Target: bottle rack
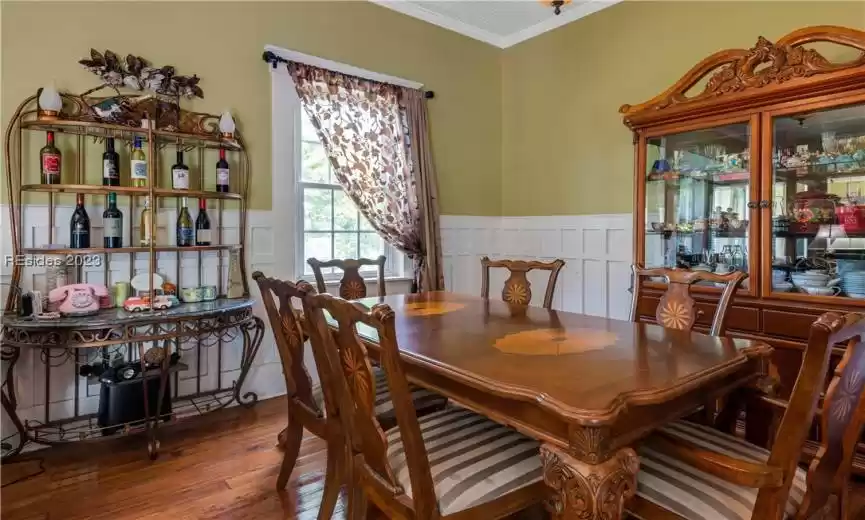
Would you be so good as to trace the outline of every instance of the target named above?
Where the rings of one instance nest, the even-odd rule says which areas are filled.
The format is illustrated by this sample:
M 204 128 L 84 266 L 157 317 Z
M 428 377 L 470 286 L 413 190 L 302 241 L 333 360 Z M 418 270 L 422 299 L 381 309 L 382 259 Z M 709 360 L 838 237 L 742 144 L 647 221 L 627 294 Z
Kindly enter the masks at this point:
M 63 93 L 64 107 L 72 107 L 71 113 L 61 114 L 59 119 L 40 119 L 34 107 L 35 96 L 27 99 L 19 107 L 6 132 L 6 162 L 8 198 L 14 255 L 102 255 L 102 263 L 105 267 L 105 285 L 109 287 L 110 254 L 129 253 L 130 279 L 135 275 L 135 254 L 149 253 L 150 275 L 156 272 L 156 252 L 177 252 L 175 283 L 180 289 L 180 255 L 184 252 L 197 252 L 199 267 L 203 251 L 218 251 L 218 295 L 225 297 L 222 276 L 224 256 L 222 251 L 239 249 L 244 295 L 248 297 L 249 291 L 245 268 L 245 241 L 249 177 L 249 160 L 240 134 L 222 135 L 218 128 L 218 115 L 181 111 L 179 119 L 187 122 L 185 131 L 169 131 L 152 128 L 154 121 L 142 128 L 95 120 L 85 108 L 83 98 Z M 124 248 L 91 247 L 86 249 L 35 247 L 24 247 L 22 240 L 24 230 L 22 201 L 25 193 L 46 193 L 48 200 L 48 245 L 57 242 L 55 218 L 57 195 L 66 193 L 104 196 L 107 205 L 107 195 L 112 192 L 128 199 L 124 208 L 118 201 L 118 208 L 124 212 Z M 150 229 L 156 235 L 158 211 L 169 207 L 159 203 L 175 199 L 175 207 L 179 211 L 182 198 L 216 200 L 216 218 L 212 220 L 215 245 L 182 247 L 155 243 L 155 238 L 149 246 L 139 246 L 133 233 L 141 207 L 138 199 L 148 197 L 151 202 Z M 131 144 L 135 138 L 141 138 L 147 154 L 148 180 L 146 187 L 93 185 L 85 183 L 84 174 L 88 141 L 99 145 L 106 137 Z M 24 132 L 48 132 L 76 136 L 74 172 L 62 172 L 61 181 L 75 181 L 58 184 L 35 183 L 36 176 L 23 171 L 22 146 Z M 184 191 L 159 186 L 161 154 L 167 148 L 197 153 L 199 166 L 198 185 Z M 232 171 L 232 192 L 203 190 L 203 179 L 209 172 L 203 155 L 206 149 L 223 149 L 238 156 Z M 239 216 L 239 242 L 231 244 L 223 244 L 225 201 L 237 201 Z M 12 275 L 12 285 L 20 285 L 21 269 L 15 264 Z M 10 293 L 7 297 L 4 310 L 9 312 L 15 309 L 14 296 Z M 76 279 L 82 280 L 81 266 L 77 267 Z
M 17 261 L 13 264 L 2 326 L 2 355 L 5 377 L 0 386 L 3 408 L 16 430 L 2 439 L 3 459 L 17 455 L 27 443 L 52 444 L 98 436 L 104 428 L 94 427 L 95 415 L 79 411 L 78 368 L 88 362 L 86 352 L 101 351 L 103 359 L 125 349 L 122 361 L 141 365 L 141 374 L 157 372 L 159 377 L 142 377 L 145 419 L 118 426 L 122 434 L 146 429 L 148 451 L 152 459 L 158 454 L 157 428 L 166 417 L 151 415 L 162 409 L 163 399 L 171 399 L 178 410 L 171 417 L 181 416 L 180 409 L 203 413 L 236 403 L 251 407 L 258 399 L 254 392 L 240 392 L 263 337 L 264 322 L 253 314 L 245 264 L 246 221 L 250 178 L 250 162 L 240 134 L 224 135 L 218 129 L 219 116 L 180 109 L 170 130 L 157 128 L 157 122 L 144 114 L 145 125 L 139 120 L 123 124 L 101 121 L 90 107 L 100 99 L 61 93 L 64 109 L 56 118 L 49 119 L 39 112 L 35 95 L 22 101 L 5 131 L 5 167 L 9 223 L 14 257 L 61 255 L 79 260 L 83 254 L 100 258 L 106 288 L 112 280 L 111 262 L 121 255 L 129 255 L 129 279 L 136 275 L 136 261 L 146 254 L 150 295 L 154 294 L 153 279 L 160 253 L 176 254 L 175 273 L 163 272 L 180 291 L 184 283 L 181 266 L 184 253 L 197 254 L 197 280 L 186 280 L 189 286 L 202 286 L 202 253 L 217 252 L 217 300 L 183 304 L 166 310 L 154 310 L 152 297 L 149 311 L 130 313 L 121 308 L 101 309 L 95 315 L 44 320 L 17 316 L 18 295 L 30 285 L 23 283 L 25 267 Z M 122 247 L 57 248 L 25 243 L 24 195 L 32 193 L 47 199 L 48 245 L 66 241 L 57 231 L 58 202 L 63 194 L 83 194 L 106 202 L 113 191 L 119 198 L 117 206 L 124 214 Z M 73 416 L 51 417 L 51 406 L 44 406 L 44 414 L 39 420 L 23 421 L 18 417 L 13 371 L 23 349 L 36 349 L 44 366 L 45 402 L 51 402 L 51 380 L 69 364 L 75 372 Z M 147 186 L 106 186 L 87 182 L 87 146 L 98 145 L 107 138 L 129 143 L 140 137 L 147 157 Z M 182 246 L 171 243 L 157 243 L 159 210 L 181 209 L 181 198 L 215 200 L 215 214 L 210 207 L 212 246 Z M 64 160 L 60 184 L 38 184 L 38 168 L 26 168 L 25 133 L 36 135 L 50 131 L 64 136 L 67 143 L 73 139 L 74 169 L 68 171 L 73 161 Z M 196 154 L 200 173 L 187 191 L 159 185 L 162 153 L 173 153 L 175 149 Z M 211 149 L 232 153 L 231 192 L 205 190 L 204 177 L 215 176 L 215 164 L 205 164 L 205 151 Z M 168 363 L 171 349 L 176 354 L 195 350 L 197 365 L 192 390 L 179 391 L 178 371 L 190 368 L 184 362 L 172 367 Z M 234 382 L 223 382 L 223 347 L 235 339 L 242 340 L 239 371 Z M 140 246 L 135 229 L 143 197 L 150 197 L 150 244 Z M 202 386 L 202 349 L 215 349 L 217 380 L 215 389 Z M 237 241 L 226 243 L 224 214 L 237 213 Z M 145 346 L 164 348 L 164 360 L 154 367 L 145 361 Z M 153 413 L 146 400 L 148 379 L 158 380 L 159 396 Z M 243 296 L 227 298 L 232 280 L 232 267 L 239 269 Z M 85 282 L 83 262 L 74 261 L 74 277 Z M 86 270 L 91 275 L 101 267 L 92 265 Z M 167 382 L 170 375 L 174 382 L 169 396 Z M 223 284 L 227 266 L 229 283 Z M 67 160 L 68 147 L 61 147 Z M 211 404 L 200 408 L 203 399 Z

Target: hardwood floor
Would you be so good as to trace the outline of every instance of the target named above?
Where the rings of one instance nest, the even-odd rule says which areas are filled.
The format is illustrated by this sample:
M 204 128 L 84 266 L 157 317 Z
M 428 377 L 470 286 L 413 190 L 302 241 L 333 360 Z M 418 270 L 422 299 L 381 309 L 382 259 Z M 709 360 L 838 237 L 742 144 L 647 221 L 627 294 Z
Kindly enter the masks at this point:
M 7 520 L 63 520 L 202 519 L 261 520 L 290 519 L 307 520 L 316 518 L 321 495 L 325 465 L 324 443 L 311 436 L 304 440 L 297 466 L 285 491 L 277 493 L 274 487 L 282 454 L 275 446 L 277 434 L 285 425 L 285 403 L 282 398 L 261 402 L 251 410 L 232 408 L 182 422 L 163 430 L 161 456 L 156 462 L 149 462 L 142 437 L 127 437 L 103 441 L 76 443 L 34 453 L 28 457 L 43 460 L 45 471 L 41 475 L 3 487 L 0 518 Z M 2 479 L 4 485 L 39 469 L 39 461 L 2 465 Z M 865 485 L 859 484 L 854 493 L 859 506 L 865 505 Z M 334 518 L 344 519 L 345 500 L 342 496 Z M 865 507 L 861 513 L 852 517 L 857 520 L 865 520 Z

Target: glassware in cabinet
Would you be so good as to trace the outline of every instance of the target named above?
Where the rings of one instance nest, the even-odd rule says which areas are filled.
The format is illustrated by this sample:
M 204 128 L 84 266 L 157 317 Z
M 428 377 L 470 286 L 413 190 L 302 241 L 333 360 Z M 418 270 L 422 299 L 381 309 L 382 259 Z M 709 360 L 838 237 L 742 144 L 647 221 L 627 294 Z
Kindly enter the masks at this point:
M 772 292 L 803 295 L 865 300 L 865 103 L 813 111 L 775 116 L 771 118 L 772 140 Z
M 644 264 L 648 267 L 679 267 L 725 273 L 735 270 L 749 271 L 749 252 L 751 176 L 751 129 L 749 123 L 735 123 L 727 125 L 647 138 L 646 143 Z M 742 287 L 749 287 L 747 279 Z

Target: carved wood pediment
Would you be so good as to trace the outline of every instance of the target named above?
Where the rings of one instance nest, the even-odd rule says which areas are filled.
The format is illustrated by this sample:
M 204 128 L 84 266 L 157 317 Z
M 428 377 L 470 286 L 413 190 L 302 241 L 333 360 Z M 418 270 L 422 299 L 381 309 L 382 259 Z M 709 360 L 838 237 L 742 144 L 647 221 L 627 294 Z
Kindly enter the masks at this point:
M 704 93 L 718 95 L 754 87 L 761 87 L 773 82 L 781 83 L 797 77 L 807 77 L 817 73 L 837 69 L 838 65 L 833 65 L 816 50 L 786 45 L 776 45 L 761 36 L 754 47 L 749 50 L 747 54 L 726 65 L 712 76 L 705 89 Z M 759 69 L 763 65 L 768 65 Z
M 649 112 L 658 112 L 683 105 L 707 104 L 718 98 L 731 98 L 738 94 L 744 96 L 756 89 L 785 84 L 814 76 L 858 69 L 865 74 L 865 31 L 835 26 L 818 26 L 801 29 L 789 34 L 774 43 L 761 36 L 751 49 L 731 49 L 718 52 L 701 61 L 670 88 L 647 102 L 634 106 L 626 104 L 619 109 L 628 125 L 633 118 Z M 850 61 L 839 63 L 832 62 L 815 49 L 805 48 L 806 43 L 829 42 L 861 51 L 860 55 Z M 701 92 L 690 95 L 689 91 L 707 77 L 709 78 Z

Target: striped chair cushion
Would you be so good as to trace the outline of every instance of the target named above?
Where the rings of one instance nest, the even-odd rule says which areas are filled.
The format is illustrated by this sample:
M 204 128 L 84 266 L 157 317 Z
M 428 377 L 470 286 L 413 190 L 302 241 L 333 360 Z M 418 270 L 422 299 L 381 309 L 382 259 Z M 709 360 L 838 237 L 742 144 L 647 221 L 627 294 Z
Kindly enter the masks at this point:
M 428 456 L 436 495 L 441 513 L 447 515 L 489 502 L 508 493 L 542 480 L 542 467 L 539 455 L 539 443 L 513 430 L 463 408 L 452 406 L 445 409 L 419 418 L 421 432 Z M 411 498 L 412 493 L 405 453 L 397 426 L 387 431 L 389 463 L 398 482 Z
M 732 484 L 654 449 L 650 439 L 639 448 L 640 463 L 637 494 L 644 499 L 690 520 L 750 520 L 759 489 Z M 666 427 L 662 431 L 714 452 L 743 460 L 765 464 L 769 456 L 769 451 L 753 445 L 742 439 L 705 426 L 678 420 Z M 785 511 L 785 518 L 790 518 L 795 514 L 804 497 L 806 486 L 806 471 L 797 468 Z
M 377 416 L 386 416 L 393 415 L 394 409 L 388 388 L 384 370 L 378 366 L 373 366 L 373 371 L 376 381 L 375 410 Z M 413 385 L 410 387 L 412 400 L 417 410 L 429 406 L 445 404 L 446 398 L 434 392 Z M 324 399 L 320 384 L 315 386 L 313 393 L 316 405 L 321 409 L 324 409 Z

